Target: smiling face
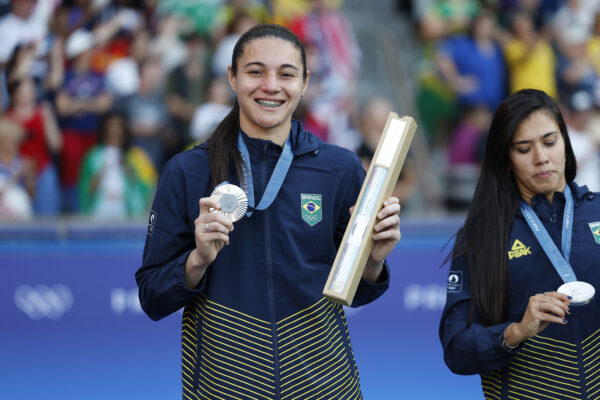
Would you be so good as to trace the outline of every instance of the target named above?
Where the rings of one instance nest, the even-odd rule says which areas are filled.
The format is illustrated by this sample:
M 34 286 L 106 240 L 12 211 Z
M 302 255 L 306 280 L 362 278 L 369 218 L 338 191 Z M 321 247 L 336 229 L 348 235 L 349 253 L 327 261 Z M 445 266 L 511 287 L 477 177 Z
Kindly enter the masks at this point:
M 308 85 L 308 77 L 302 78 L 304 73 L 300 50 L 287 40 L 270 37 L 266 37 L 250 41 L 245 46 L 242 54 L 237 61 L 237 67 L 234 73 L 230 65 L 228 73 L 230 86 L 236 92 L 240 110 L 240 126 L 249 136 L 270 140 L 282 145 L 290 130 L 291 124 L 291 117 Z
M 521 122 L 514 135 L 509 153 L 511 168 L 518 188 L 523 199 L 530 202 L 532 197 L 538 194 L 544 194 L 552 202 L 554 191 L 563 191 L 566 183 L 565 174 L 566 159 L 565 154 L 565 144 L 558 125 L 549 112 L 539 110 L 534 112 Z

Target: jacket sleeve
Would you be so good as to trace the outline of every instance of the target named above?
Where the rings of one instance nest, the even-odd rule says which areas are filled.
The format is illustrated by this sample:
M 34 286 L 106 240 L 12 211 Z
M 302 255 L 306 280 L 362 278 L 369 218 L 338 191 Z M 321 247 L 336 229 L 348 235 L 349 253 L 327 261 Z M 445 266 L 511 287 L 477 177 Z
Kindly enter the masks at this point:
M 465 257 L 461 256 L 454 259 L 449 272 L 446 302 L 440 322 L 439 333 L 443 348 L 445 364 L 455 373 L 464 375 L 477 374 L 485 374 L 505 366 L 516 352 L 507 350 L 502 344 L 504 331 L 512 321 L 492 326 L 481 325 L 480 318 L 475 310 L 471 324 L 467 326 L 471 301 L 470 296 L 470 279 Z
M 160 179 L 151 211 L 142 264 L 135 275 L 139 290 L 139 297 L 142 308 L 151 319 L 158 320 L 174 312 L 192 302 L 197 295 L 204 289 L 205 277 L 194 290 L 186 287 L 184 281 L 184 268 L 186 260 L 189 254 L 195 247 L 194 224 L 187 219 L 188 212 L 186 198 L 186 189 L 182 171 L 173 167 L 171 162 L 165 166 L 165 171 Z M 192 215 L 198 214 L 198 210 L 192 210 Z
M 350 182 L 349 186 L 344 187 L 346 197 L 342 203 L 345 205 L 341 212 L 341 216 L 336 235 L 336 244 L 339 248 L 351 216 L 349 209 L 357 203 L 359 194 L 366 174 L 358 157 L 356 157 L 356 163 L 352 177 L 342 181 Z M 361 278 L 354 297 L 351 307 L 358 307 L 369 303 L 381 296 L 389 288 L 390 274 L 389 266 L 386 259 L 384 263 L 384 268 L 380 281 L 376 283 L 370 283 Z

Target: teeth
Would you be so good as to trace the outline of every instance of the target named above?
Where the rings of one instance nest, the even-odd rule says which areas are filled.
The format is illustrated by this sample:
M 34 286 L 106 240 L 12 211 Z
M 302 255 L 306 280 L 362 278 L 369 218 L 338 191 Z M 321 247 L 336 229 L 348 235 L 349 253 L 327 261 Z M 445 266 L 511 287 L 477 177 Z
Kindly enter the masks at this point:
M 260 105 L 268 107 L 277 107 L 279 106 L 284 102 L 280 101 L 260 100 L 256 100 Z

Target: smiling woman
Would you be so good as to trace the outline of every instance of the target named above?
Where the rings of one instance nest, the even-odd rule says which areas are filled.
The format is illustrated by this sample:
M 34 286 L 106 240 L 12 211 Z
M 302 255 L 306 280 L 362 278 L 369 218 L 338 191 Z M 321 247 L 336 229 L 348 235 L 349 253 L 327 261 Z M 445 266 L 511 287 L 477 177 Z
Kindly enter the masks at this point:
M 440 322 L 440 336 L 444 350 L 444 360 L 452 371 L 459 374 L 480 374 L 485 399 L 532 398 L 595 398 L 600 392 L 591 375 L 600 371 L 600 358 L 589 356 L 590 351 L 600 345 L 600 303 L 593 299 L 594 287 L 600 287 L 600 270 L 596 267 L 600 254 L 600 236 L 595 232 L 600 224 L 600 197 L 575 183 L 576 163 L 564 120 L 555 101 L 543 92 L 527 88 L 512 95 L 497 108 L 489 131 L 481 173 L 465 224 L 458 232 L 453 252 L 448 257 L 452 262 L 445 306 Z M 564 290 L 574 286 L 574 291 Z
M 343 307 L 326 300 L 321 293 L 350 217 L 350 211 L 359 193 L 366 174 L 358 157 L 350 151 L 322 142 L 291 117 L 310 81 L 303 45 L 293 33 L 278 25 L 264 24 L 253 27 L 242 35 L 234 48 L 227 78 L 237 97 L 233 109 L 215 130 L 208 142 L 173 158 L 164 168 L 152 209 L 152 227 L 147 237 L 142 267 L 136 273 L 141 305 L 150 318 L 157 320 L 183 307 L 182 334 L 182 383 L 185 398 L 232 398 L 276 399 L 309 398 L 361 399 L 361 391 Z M 400 239 L 398 198 L 391 197 L 384 202 L 374 229 L 374 244 L 352 306 L 361 306 L 379 297 L 389 286 L 389 269 L 384 260 Z M 247 196 L 248 211 L 234 225 L 224 212 L 226 206 L 209 194 L 234 185 Z
M 240 125 L 242 129 L 248 136 L 272 141 L 278 144 L 283 145 L 291 126 L 291 117 L 308 85 L 308 73 L 298 50 L 289 42 L 283 39 L 266 37 L 252 41 L 246 47 L 242 57 L 237 61 L 240 66 L 239 72 L 231 65 L 228 70 L 229 79 L 232 89 L 236 92 L 240 108 Z

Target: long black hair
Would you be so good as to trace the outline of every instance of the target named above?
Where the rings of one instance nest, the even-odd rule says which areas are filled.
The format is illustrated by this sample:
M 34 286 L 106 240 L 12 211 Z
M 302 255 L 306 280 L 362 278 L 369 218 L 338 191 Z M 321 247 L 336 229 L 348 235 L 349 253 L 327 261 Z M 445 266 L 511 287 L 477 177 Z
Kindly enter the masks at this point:
M 576 173 L 576 162 L 563 117 L 556 102 L 542 90 L 526 89 L 517 92 L 506 98 L 494 114 L 489 131 L 480 175 L 464 226 L 458 231 L 452 254 L 452 259 L 465 254 L 471 278 L 471 308 L 469 318 L 469 324 L 476 309 L 484 325 L 493 325 L 505 321 L 507 316 L 507 274 L 506 251 L 513 219 L 519 206 L 520 194 L 512 173 L 509 153 L 514 136 L 521 123 L 535 111 L 541 110 L 554 119 L 558 126 L 565 145 L 565 177 L 567 182 L 572 182 Z
M 240 111 L 239 104 L 236 98 L 233 108 L 213 132 L 209 141 L 209 158 L 211 178 L 214 187 L 224 181 L 229 179 L 229 171 L 231 163 L 235 164 L 238 176 L 242 177 L 242 160 L 237 148 L 237 140 L 240 127 L 239 115 Z M 307 79 L 306 55 L 304 47 L 299 38 L 287 28 L 274 24 L 260 24 L 251 28 L 240 37 L 233 50 L 231 66 L 231 73 L 236 76 L 238 60 L 242 55 L 247 44 L 254 40 L 264 38 L 278 38 L 289 42 L 300 51 L 303 69 L 303 80 Z

